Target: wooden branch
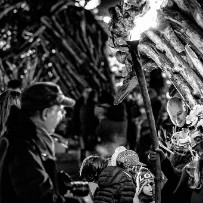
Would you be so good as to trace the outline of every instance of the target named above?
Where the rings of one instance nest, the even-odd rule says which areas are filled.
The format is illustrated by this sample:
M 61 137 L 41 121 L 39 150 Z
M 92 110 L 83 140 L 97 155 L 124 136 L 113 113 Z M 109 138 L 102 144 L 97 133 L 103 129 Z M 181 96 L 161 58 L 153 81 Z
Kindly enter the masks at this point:
M 182 75 L 182 76 L 191 86 L 194 92 L 194 94 L 198 96 L 199 97 L 203 96 L 203 84 L 201 80 L 197 75 L 192 69 L 189 65 L 171 45 L 163 38 L 159 36 L 158 32 L 157 32 L 154 30 L 147 30 L 146 32 L 145 30 L 145 35 L 153 42 L 154 42 L 157 48 L 161 51 L 165 53 L 167 57 L 172 63 L 174 68 L 173 69 L 174 72 L 177 72 Z
M 185 50 L 184 46 L 180 40 L 179 40 L 174 31 L 170 25 L 166 20 L 165 20 L 161 22 L 162 25 L 158 27 L 158 29 L 160 32 L 169 43 L 170 41 L 170 43 L 178 53 L 186 52 L 185 51 Z M 161 15 L 158 17 L 162 17 Z
M 174 0 L 178 7 L 185 13 L 189 16 L 193 16 L 192 17 L 197 24 L 202 30 L 203 28 L 203 11 L 199 3 L 195 0 Z
M 188 56 L 192 62 L 197 71 L 201 76 L 203 79 L 203 65 L 201 61 L 199 59 L 195 53 L 190 47 L 191 46 L 186 45 L 185 47 L 186 53 L 187 51 Z
M 149 60 L 148 62 L 143 64 L 141 61 L 142 67 L 142 69 L 147 72 L 151 72 L 153 70 L 158 68 L 158 66 L 153 60 Z
M 174 29 L 174 31 L 179 39 L 183 42 L 184 42 L 184 45 L 188 45 L 187 44 L 194 50 L 197 55 L 199 59 L 203 60 L 203 55 L 194 44 L 190 41 L 189 37 L 185 35 L 185 34 L 178 31 L 180 29 L 178 28 L 176 29 Z
M 173 71 L 173 65 L 165 56 L 165 55 L 158 51 L 154 45 L 147 43 L 143 43 L 138 45 L 138 50 L 140 53 L 145 55 L 152 59 L 162 70 L 165 73 L 169 80 L 171 80 L 179 92 L 180 94 L 188 105 L 191 108 L 198 103 L 194 96 L 192 89 L 185 79 L 179 74 L 178 73 L 174 74 Z
M 77 41 L 78 39 L 76 38 L 74 39 L 73 40 L 62 26 L 65 23 L 62 23 L 58 16 L 53 16 L 52 17 L 51 16 L 53 23 L 57 29 L 61 34 L 61 38 L 64 38 L 72 48 L 75 52 L 75 54 L 77 54 L 81 55 L 82 58 L 87 58 L 85 54 L 85 51 L 81 50 L 79 46 L 78 45 Z
M 192 22 L 182 16 L 180 12 L 176 11 L 173 11 L 168 9 L 164 9 L 162 12 L 165 19 L 167 19 L 172 23 L 172 27 L 173 25 L 175 26 L 175 30 L 182 34 L 182 35 L 187 37 L 190 42 L 198 49 L 201 54 L 203 54 L 203 36 L 202 31 L 198 28 L 192 25 Z
M 130 79 L 125 79 L 125 81 L 124 81 L 122 86 L 118 88 L 118 90 L 116 94 L 115 100 L 114 101 L 114 105 L 117 105 L 122 102 L 125 98 L 138 84 L 138 80 L 136 75 L 129 78 Z
M 11 11 L 15 9 L 16 9 L 22 5 L 22 2 L 19 2 L 11 6 L 9 6 L 3 9 L 0 14 L 0 20 Z
M 52 56 L 50 59 L 54 65 L 55 69 L 61 80 L 61 82 L 62 80 L 65 85 L 66 83 L 66 88 L 70 87 L 70 86 L 74 88 L 76 92 L 76 88 L 77 89 L 75 84 L 72 80 L 72 78 L 67 78 L 70 76 L 64 72 L 61 71 L 61 64 L 60 64 L 57 62 L 55 57 L 53 58 Z
M 49 29 L 50 30 L 45 33 L 50 36 L 49 40 L 53 42 L 55 40 L 57 40 L 62 46 L 63 47 L 67 50 L 78 63 L 81 64 L 85 61 L 84 60 L 82 56 L 78 56 L 78 55 L 68 43 L 66 40 L 67 39 L 61 38 L 61 36 L 55 29 L 54 30 L 50 21 L 47 17 L 42 17 L 41 19 L 42 23 L 44 23 Z
M 153 114 L 150 100 L 148 92 L 144 74 L 141 66 L 139 62 L 138 63 L 138 58 L 137 47 L 133 42 L 129 42 L 130 46 L 130 52 L 132 55 L 133 63 L 133 67 L 136 73 L 141 91 L 145 107 L 147 118 L 148 120 L 151 133 L 152 140 L 152 144 L 153 150 L 157 149 L 159 146 L 156 129 L 155 122 Z M 161 203 L 161 167 L 160 158 L 158 157 L 156 161 L 155 178 L 155 202 L 157 203 Z

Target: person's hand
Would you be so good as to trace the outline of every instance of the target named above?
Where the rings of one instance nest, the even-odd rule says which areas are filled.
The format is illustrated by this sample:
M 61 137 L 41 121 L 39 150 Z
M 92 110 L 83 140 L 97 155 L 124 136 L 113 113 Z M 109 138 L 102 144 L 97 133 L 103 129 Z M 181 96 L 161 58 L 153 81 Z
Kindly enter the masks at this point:
M 162 162 L 166 157 L 166 156 L 162 150 L 161 149 L 157 149 L 154 151 L 149 151 L 148 158 L 149 161 L 153 161 L 152 162 L 157 160 L 158 156 L 160 156 L 160 161 Z

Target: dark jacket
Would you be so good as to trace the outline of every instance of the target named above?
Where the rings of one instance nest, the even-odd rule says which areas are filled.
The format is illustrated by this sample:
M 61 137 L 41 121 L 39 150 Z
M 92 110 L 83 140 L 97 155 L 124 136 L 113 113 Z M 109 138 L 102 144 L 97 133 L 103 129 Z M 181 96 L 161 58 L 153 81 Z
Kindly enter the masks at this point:
M 131 175 L 120 168 L 116 166 L 107 166 L 101 173 L 98 182 L 98 187 L 95 193 L 94 198 L 94 203 L 133 203 L 133 198 L 135 194 L 135 185 L 134 183 Z
M 50 139 L 43 135 L 43 131 L 38 130 L 31 120 L 22 118 L 21 119 L 15 119 L 16 125 L 11 125 L 8 129 L 8 133 L 6 136 L 9 141 L 9 145 L 5 160 L 2 167 L 2 171 L 0 179 L 1 183 L 1 189 L 0 193 L 1 197 L 1 203 L 62 203 L 66 201 L 59 193 L 57 182 L 56 170 L 54 153 L 52 150 L 52 144 Z
M 175 169 L 174 167 L 168 158 L 166 158 L 161 164 L 161 168 L 163 172 L 167 179 L 167 181 L 162 189 L 161 194 L 161 202 L 164 203 L 170 203 L 172 202 L 174 203 L 176 202 L 176 200 L 175 198 L 175 202 L 173 202 L 173 201 L 174 197 L 173 192 L 177 186 L 180 179 L 181 173 L 181 171 Z M 183 198 L 183 203 L 185 200 L 183 196 Z
M 179 197 L 180 195 L 185 197 L 189 197 L 186 200 L 188 199 L 189 200 L 184 202 L 188 203 L 202 203 L 203 201 L 203 185 L 201 185 L 199 189 L 189 189 L 188 186 L 189 175 L 184 168 L 182 171 L 181 178 L 179 182 L 178 186 L 175 191 L 175 197 Z M 201 174 L 203 174 L 203 169 L 201 166 L 200 173 Z M 200 176 L 202 180 L 202 175 L 200 175 Z
M 162 170 L 168 179 L 168 184 L 163 187 L 162 192 L 162 202 L 165 203 L 171 202 L 176 203 L 202 203 L 203 201 L 203 187 L 197 190 L 193 190 L 189 188 L 188 183 L 189 176 L 185 169 L 181 170 L 177 170 L 170 162 L 167 158 L 161 163 Z M 203 173 L 202 169 L 200 173 Z M 164 187 L 167 186 L 167 188 Z M 167 196 L 166 194 L 167 191 Z M 169 194 L 170 191 L 170 196 Z

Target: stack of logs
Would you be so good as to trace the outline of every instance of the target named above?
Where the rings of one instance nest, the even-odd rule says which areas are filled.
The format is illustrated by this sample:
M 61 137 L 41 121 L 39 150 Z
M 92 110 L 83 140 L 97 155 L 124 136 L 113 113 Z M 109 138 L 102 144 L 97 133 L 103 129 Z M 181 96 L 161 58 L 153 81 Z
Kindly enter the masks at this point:
M 57 1 L 53 0 L 41 0 L 29 1 L 18 0 L 14 1 L 0 1 L 0 11 L 2 11 L 0 15 L 0 53 L 1 57 L 0 62 L 0 91 L 7 76 L 11 79 L 18 78 L 22 79 L 24 83 L 28 84 L 37 81 L 50 80 L 59 84 L 64 92 L 64 93 L 78 100 L 85 86 L 89 86 L 93 88 L 97 91 L 104 89 L 110 92 L 114 92 L 114 86 L 112 81 L 110 68 L 105 51 L 106 43 L 108 37 L 99 23 L 91 12 L 81 7 L 75 7 L 75 0 L 61 0 Z
M 203 25 L 203 11 L 200 4 L 195 0 L 168 0 L 163 3 L 161 8 L 158 12 L 158 26 L 154 29 L 146 30 L 142 35 L 137 47 L 139 54 L 139 60 L 144 70 L 150 71 L 154 68 L 160 68 L 172 82 L 188 105 L 189 107 L 193 107 L 196 104 L 201 104 L 203 101 Z M 110 14 L 113 9 L 112 19 L 109 27 L 110 31 L 109 44 L 113 47 L 117 49 L 117 58 L 119 62 L 127 65 L 124 76 L 125 78 L 123 87 L 120 90 L 115 103 L 119 103 L 137 84 L 137 80 L 132 68 L 128 64 L 132 64 L 132 60 L 129 51 L 127 43 L 129 39 L 129 32 L 132 27 L 137 25 L 133 25 L 133 18 L 144 15 L 149 9 L 149 0 L 135 1 L 124 1 L 115 7 L 110 9 Z M 130 81 L 134 79 L 134 83 Z M 127 24 L 127 19 L 130 19 Z

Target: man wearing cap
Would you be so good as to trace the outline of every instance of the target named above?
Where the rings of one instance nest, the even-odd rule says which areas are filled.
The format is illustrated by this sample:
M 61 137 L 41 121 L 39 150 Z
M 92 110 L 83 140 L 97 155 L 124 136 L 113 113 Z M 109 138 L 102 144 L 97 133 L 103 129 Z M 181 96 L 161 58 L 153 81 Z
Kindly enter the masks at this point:
M 60 193 L 57 179 L 55 162 L 54 143 L 50 135 L 54 132 L 56 127 L 63 117 L 65 113 L 64 106 L 73 107 L 75 103 L 74 100 L 64 96 L 59 86 L 53 83 L 47 82 L 40 82 L 32 85 L 23 91 L 21 99 L 22 105 L 21 110 L 16 107 L 11 110 L 11 114 L 8 120 L 8 132 L 6 137 L 9 143 L 5 159 L 4 160 L 0 167 L 0 202 L 3 203 L 51 203 L 80 202 L 73 198 L 65 199 Z

